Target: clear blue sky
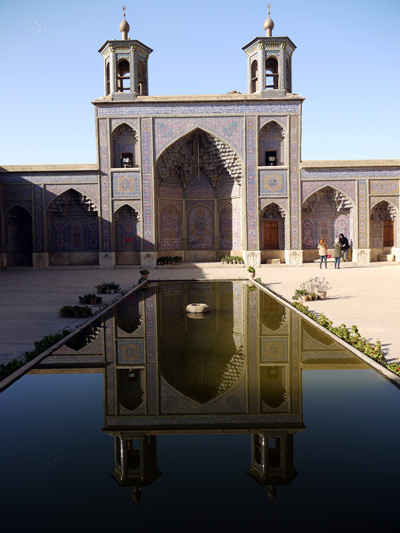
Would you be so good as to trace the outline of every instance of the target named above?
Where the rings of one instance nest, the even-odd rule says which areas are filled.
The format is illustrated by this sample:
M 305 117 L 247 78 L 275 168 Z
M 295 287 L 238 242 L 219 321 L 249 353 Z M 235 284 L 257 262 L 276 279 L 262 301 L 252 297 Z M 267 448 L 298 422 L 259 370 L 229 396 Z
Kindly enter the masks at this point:
M 106 40 L 120 38 L 118 27 L 122 17 L 122 5 L 126 5 L 131 38 L 139 40 L 154 49 L 149 64 L 150 95 L 185 94 L 218 94 L 235 90 L 247 92 L 246 56 L 241 48 L 255 37 L 264 35 L 263 24 L 267 14 L 267 1 L 207 0 L 196 2 L 185 0 L 151 0 L 147 2 L 104 0 L 2 0 L 0 4 L 0 33 L 2 73 L 0 88 L 1 116 L 0 143 L 0 165 L 23 164 L 96 163 L 94 109 L 90 102 L 103 94 L 103 59 L 97 51 Z M 275 23 L 274 36 L 289 36 L 297 46 L 293 61 L 293 91 L 307 98 L 303 107 L 303 140 L 302 159 L 377 159 L 400 158 L 400 108 L 399 99 L 400 75 L 400 0 L 339 0 L 330 2 L 323 0 L 271 0 L 271 15 Z

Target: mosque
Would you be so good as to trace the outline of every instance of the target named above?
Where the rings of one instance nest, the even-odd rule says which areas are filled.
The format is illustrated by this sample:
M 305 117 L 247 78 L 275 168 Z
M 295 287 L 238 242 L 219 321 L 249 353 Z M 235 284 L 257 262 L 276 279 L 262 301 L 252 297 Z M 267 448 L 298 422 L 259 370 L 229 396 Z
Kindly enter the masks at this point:
M 149 96 L 148 63 L 152 48 L 128 36 L 130 28 L 124 14 L 120 27 L 121 39 L 106 41 L 99 50 L 104 60 L 104 95 L 93 102 L 96 118 L 97 165 L 0 166 L 0 268 L 22 266 L 43 269 L 54 267 L 83 266 L 110 269 L 124 265 L 155 267 L 159 257 L 178 256 L 185 262 L 213 262 L 225 255 L 241 255 L 247 264 L 257 266 L 262 263 L 279 262 L 297 266 L 317 259 L 317 243 L 322 236 L 332 249 L 335 238 L 342 232 L 351 242 L 351 260 L 360 266 L 375 261 L 399 261 L 399 198 L 400 160 L 320 161 L 301 161 L 302 97 L 292 91 L 292 60 L 296 47 L 289 37 L 272 36 L 274 25 L 269 13 L 264 25 L 266 37 L 257 37 L 243 47 L 247 60 L 248 94 L 234 92 L 222 95 L 180 96 Z

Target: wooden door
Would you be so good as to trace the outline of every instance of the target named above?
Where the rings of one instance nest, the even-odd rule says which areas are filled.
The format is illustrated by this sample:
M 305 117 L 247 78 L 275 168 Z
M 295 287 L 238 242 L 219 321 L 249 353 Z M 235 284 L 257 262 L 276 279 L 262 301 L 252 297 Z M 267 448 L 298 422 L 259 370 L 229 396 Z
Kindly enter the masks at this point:
M 268 250 L 275 250 L 279 249 L 279 238 L 278 221 L 271 220 L 273 221 L 263 221 L 263 249 Z
M 394 222 L 391 220 L 384 220 L 383 223 L 383 246 L 385 247 L 394 246 Z

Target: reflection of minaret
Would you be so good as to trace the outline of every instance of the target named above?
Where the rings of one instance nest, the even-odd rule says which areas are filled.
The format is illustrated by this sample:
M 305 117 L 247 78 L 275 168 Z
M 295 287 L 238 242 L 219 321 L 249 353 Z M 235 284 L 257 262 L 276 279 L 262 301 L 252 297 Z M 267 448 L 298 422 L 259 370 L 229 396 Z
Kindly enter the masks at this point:
M 158 478 L 161 474 L 157 466 L 157 449 L 156 436 L 150 436 L 140 433 L 130 432 L 128 431 L 115 435 L 115 469 L 112 475 L 121 486 L 133 486 L 132 497 L 138 507 L 138 502 L 141 497 L 141 488 L 149 485 Z
M 287 485 L 291 484 L 297 473 L 294 467 L 293 451 L 293 434 L 286 431 L 270 431 L 252 435 L 252 463 L 248 473 L 250 475 L 260 483 L 264 485 L 270 485 L 268 489 L 268 495 L 272 502 L 276 497 L 276 490 L 275 485 Z

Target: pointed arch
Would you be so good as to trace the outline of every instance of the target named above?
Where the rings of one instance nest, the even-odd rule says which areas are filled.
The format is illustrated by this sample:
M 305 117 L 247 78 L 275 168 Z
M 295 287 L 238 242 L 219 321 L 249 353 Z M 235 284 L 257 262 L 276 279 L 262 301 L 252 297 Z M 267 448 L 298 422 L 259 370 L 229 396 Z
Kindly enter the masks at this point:
M 98 264 L 99 238 L 99 224 L 97 208 L 90 198 L 73 188 L 69 188 L 51 201 L 48 206 L 47 211 L 48 248 L 50 255 L 50 264 L 57 265 L 84 264 Z
M 138 235 L 139 216 L 133 207 L 127 204 L 124 204 L 117 209 L 114 214 L 114 232 L 116 259 L 116 264 L 139 264 L 140 260 L 139 253 L 141 249 L 140 241 Z
M 379 259 L 379 253 L 385 254 L 392 251 L 390 250 L 395 246 L 397 246 L 398 238 L 397 224 L 398 216 L 398 210 L 396 205 L 388 199 L 378 198 L 372 205 L 370 209 L 370 247 L 372 250 L 372 257 L 375 259 Z
M 114 128 L 111 135 L 111 151 L 112 149 L 111 160 L 114 168 L 132 168 L 138 166 L 138 145 L 137 141 L 138 139 L 137 132 L 132 127 L 125 122 L 123 122 Z
M 187 213 L 188 249 L 195 250 L 210 250 L 214 249 L 214 216 L 212 211 L 208 206 L 201 202 L 198 202 L 189 209 Z
M 323 237 L 327 242 L 329 248 L 333 248 L 335 239 L 342 233 L 346 236 L 351 244 L 353 240 L 354 220 L 354 205 L 352 200 L 346 193 L 341 191 L 336 187 L 332 185 L 321 184 L 319 188 L 306 197 L 302 206 L 302 246 L 303 250 L 314 250 L 315 253 L 319 240 Z
M 255 58 L 251 64 L 251 93 L 253 93 L 257 92 L 259 88 L 258 71 L 258 62 Z
M 163 207 L 160 213 L 160 219 L 159 223 L 160 231 L 160 239 L 159 246 L 160 250 L 182 250 L 182 241 L 183 237 L 182 230 L 182 214 L 173 203 L 169 203 Z
M 19 205 L 15 205 L 6 211 L 4 215 L 5 227 L 5 246 L 7 253 L 7 265 L 12 266 L 32 266 L 33 238 L 33 231 L 32 216 L 28 209 Z
M 259 166 L 280 166 L 284 165 L 285 158 L 284 147 L 284 143 L 285 131 L 283 126 L 273 119 L 264 124 L 258 135 L 259 159 Z
M 283 206 L 279 205 L 278 201 L 272 200 L 265 205 L 260 213 L 260 250 L 284 250 L 285 248 L 286 212 Z

